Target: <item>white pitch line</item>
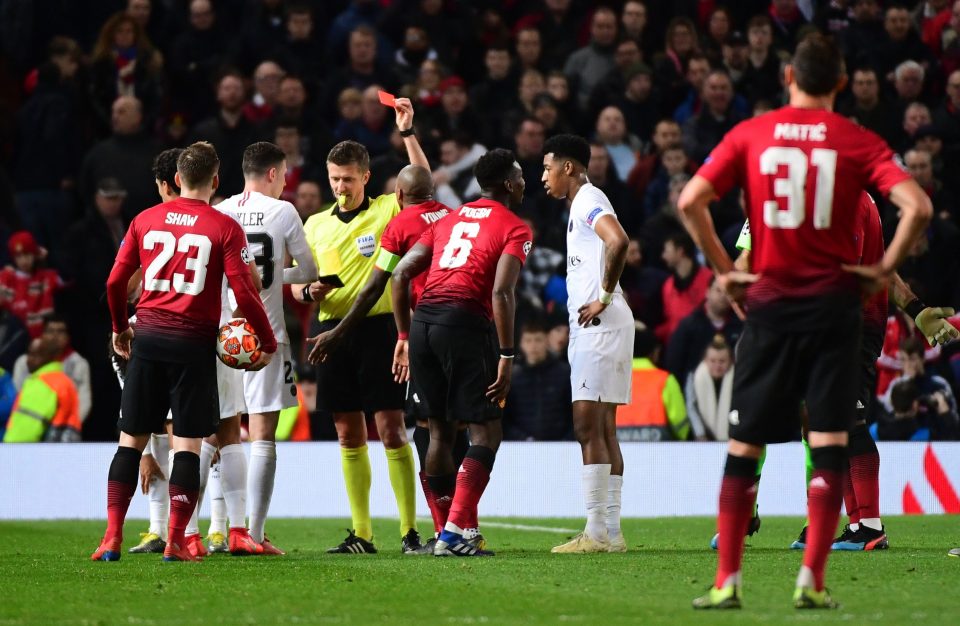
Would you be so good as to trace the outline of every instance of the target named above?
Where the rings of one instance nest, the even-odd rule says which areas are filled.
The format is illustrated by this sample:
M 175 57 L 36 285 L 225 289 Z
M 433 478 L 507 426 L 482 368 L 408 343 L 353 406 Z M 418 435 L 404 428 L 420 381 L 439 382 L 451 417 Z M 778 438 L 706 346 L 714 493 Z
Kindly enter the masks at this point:
M 580 532 L 580 529 L 573 529 L 534 525 L 505 523 L 499 522 L 493 522 L 481 520 L 481 527 L 488 527 L 536 532 L 550 532 L 560 534 L 574 534 Z M 418 521 L 430 522 L 430 518 L 418 518 Z

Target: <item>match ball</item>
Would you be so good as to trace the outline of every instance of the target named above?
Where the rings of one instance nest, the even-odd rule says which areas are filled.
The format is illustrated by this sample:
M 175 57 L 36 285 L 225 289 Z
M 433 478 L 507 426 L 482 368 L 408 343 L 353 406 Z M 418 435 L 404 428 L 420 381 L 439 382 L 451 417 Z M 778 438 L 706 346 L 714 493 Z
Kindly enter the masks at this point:
M 245 370 L 257 363 L 262 357 L 261 342 L 250 323 L 245 318 L 235 318 L 230 320 L 218 330 L 217 349 L 218 358 L 227 366 L 236 369 Z

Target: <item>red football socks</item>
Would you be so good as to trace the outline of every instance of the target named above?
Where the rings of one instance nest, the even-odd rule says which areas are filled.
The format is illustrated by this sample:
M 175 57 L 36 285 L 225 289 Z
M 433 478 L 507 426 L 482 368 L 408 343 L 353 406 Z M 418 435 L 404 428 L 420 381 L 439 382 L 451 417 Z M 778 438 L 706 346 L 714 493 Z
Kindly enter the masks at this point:
M 815 469 L 808 488 L 808 512 L 809 524 L 806 547 L 802 564 L 810 569 L 814 578 L 815 591 L 824 589 L 824 575 L 826 563 L 833 541 L 839 518 L 842 501 L 843 479 L 841 472 L 824 469 Z
M 719 561 L 715 582 L 717 588 L 723 587 L 731 576 L 740 572 L 744 548 L 745 535 L 753 513 L 757 490 L 755 476 L 751 475 L 745 476 L 724 474 L 722 481 L 719 500 L 718 533 L 719 531 L 718 548 Z

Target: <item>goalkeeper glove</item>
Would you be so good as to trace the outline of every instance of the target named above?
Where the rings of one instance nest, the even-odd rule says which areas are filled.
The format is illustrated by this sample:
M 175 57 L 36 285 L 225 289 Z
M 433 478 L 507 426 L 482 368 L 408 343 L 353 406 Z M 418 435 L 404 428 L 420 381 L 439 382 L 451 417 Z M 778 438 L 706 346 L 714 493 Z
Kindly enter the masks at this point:
M 935 307 L 926 307 L 915 316 L 915 323 L 921 331 L 930 345 L 945 344 L 952 340 L 960 338 L 960 331 L 945 319 L 956 314 L 953 308 Z

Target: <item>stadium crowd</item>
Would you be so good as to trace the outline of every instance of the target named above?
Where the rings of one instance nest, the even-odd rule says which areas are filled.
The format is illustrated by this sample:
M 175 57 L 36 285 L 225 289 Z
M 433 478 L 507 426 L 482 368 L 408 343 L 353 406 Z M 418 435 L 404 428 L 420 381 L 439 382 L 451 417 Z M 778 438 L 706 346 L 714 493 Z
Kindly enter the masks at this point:
M 219 198 L 242 191 L 240 160 L 244 147 L 258 140 L 274 141 L 285 152 L 288 166 L 284 196 L 305 220 L 331 203 L 324 158 L 334 143 L 349 138 L 364 144 L 372 157 L 369 194 L 391 193 L 407 154 L 391 113 L 378 99 L 379 88 L 413 100 L 417 134 L 432 165 L 436 200 L 455 207 L 479 194 L 472 166 L 491 147 L 513 148 L 527 184 L 521 214 L 536 236 L 518 291 L 521 352 L 504 420 L 507 439 L 572 440 L 565 287 L 567 204 L 548 197 L 540 183 L 545 139 L 570 131 L 591 138 L 590 180 L 609 197 L 631 241 L 621 283 L 637 322 L 633 403 L 621 411 L 623 440 L 724 440 L 739 320 L 678 218 L 676 201 L 683 186 L 725 133 L 738 122 L 784 104 L 781 69 L 799 36 L 815 28 L 835 36 L 845 52 L 849 81 L 837 110 L 884 137 L 934 202 L 936 218 L 899 272 L 917 295 L 933 306 L 960 307 L 960 1 L 798 0 L 639 0 L 588 2 L 580 0 L 103 0 L 0 0 L 0 238 L 0 368 L 0 424 L 12 410 L 48 412 L 47 441 L 115 438 L 120 390 L 106 354 L 111 322 L 103 296 L 105 282 L 129 220 L 158 201 L 151 164 L 161 150 L 204 139 L 214 144 L 221 160 Z M 891 308 L 872 417 L 876 436 L 886 439 L 960 439 L 955 391 L 960 380 L 960 349 L 927 346 L 909 317 Z M 738 191 L 713 203 L 711 214 L 731 254 L 744 221 Z M 312 332 L 313 309 L 288 297 L 293 344 Z M 330 421 L 311 414 L 309 430 L 313 438 L 335 437 Z M 897 211 L 878 197 L 886 235 L 895 230 Z M 310 371 L 301 357 L 300 378 L 305 403 L 310 404 Z M 303 426 L 286 430 L 308 437 Z

